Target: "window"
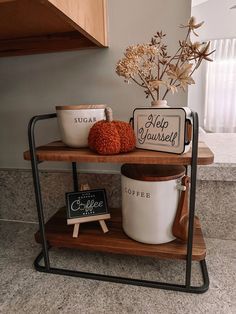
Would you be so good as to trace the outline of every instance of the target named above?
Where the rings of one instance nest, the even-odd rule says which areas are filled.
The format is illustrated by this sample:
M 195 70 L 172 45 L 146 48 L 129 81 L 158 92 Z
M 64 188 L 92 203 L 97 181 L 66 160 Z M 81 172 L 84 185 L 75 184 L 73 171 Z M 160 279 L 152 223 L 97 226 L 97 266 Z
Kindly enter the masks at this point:
M 204 129 L 211 132 L 232 133 L 236 132 L 236 39 L 221 39 L 212 41 L 210 49 L 216 50 L 213 56 L 214 61 L 207 64 L 206 81 L 205 109 L 204 122 Z

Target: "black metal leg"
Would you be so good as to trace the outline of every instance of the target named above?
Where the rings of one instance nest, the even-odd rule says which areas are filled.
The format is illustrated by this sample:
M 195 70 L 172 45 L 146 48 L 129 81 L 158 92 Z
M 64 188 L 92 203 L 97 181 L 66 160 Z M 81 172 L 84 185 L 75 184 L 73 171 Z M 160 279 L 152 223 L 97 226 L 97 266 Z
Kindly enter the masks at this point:
M 77 170 L 77 166 L 76 162 L 72 162 L 72 168 L 73 178 L 73 182 L 74 192 L 77 192 L 79 190 L 78 185 L 78 179 Z
M 197 294 L 203 293 L 207 291 L 209 286 L 209 280 L 205 260 L 200 262 L 203 280 L 203 286 L 188 286 L 184 285 L 167 283 L 163 282 L 144 280 L 127 278 L 123 277 L 105 275 L 93 273 L 84 272 L 80 271 L 74 271 L 66 269 L 50 267 L 49 271 L 43 266 L 40 265 L 40 261 L 42 260 L 43 256 L 43 252 L 41 252 L 35 260 L 34 265 L 37 271 L 43 272 L 60 275 L 70 276 L 102 281 L 134 285 L 160 289 L 176 291 L 191 293 L 199 293 Z
M 47 115 L 43 115 L 34 117 L 30 120 L 28 128 L 28 136 L 31 159 L 32 172 L 34 185 L 36 203 L 38 216 L 40 235 L 42 239 L 42 249 L 44 260 L 46 270 L 49 271 L 50 267 L 49 255 L 48 251 L 48 247 L 46 239 L 44 218 L 43 207 L 41 192 L 40 181 L 39 177 L 38 162 L 36 154 L 35 140 L 34 131 L 36 122 L 39 120 L 47 119 L 56 117 L 56 114 Z
M 197 172 L 197 168 L 198 146 L 198 117 L 197 113 L 193 112 L 192 111 L 193 123 L 193 135 L 192 150 L 191 171 L 191 180 L 190 199 L 189 220 L 188 233 L 187 250 L 186 271 L 186 282 L 185 280 L 186 287 L 190 287 L 191 285 L 191 280 L 192 258 L 192 250 L 193 238 L 194 222 L 195 206 L 196 188 Z

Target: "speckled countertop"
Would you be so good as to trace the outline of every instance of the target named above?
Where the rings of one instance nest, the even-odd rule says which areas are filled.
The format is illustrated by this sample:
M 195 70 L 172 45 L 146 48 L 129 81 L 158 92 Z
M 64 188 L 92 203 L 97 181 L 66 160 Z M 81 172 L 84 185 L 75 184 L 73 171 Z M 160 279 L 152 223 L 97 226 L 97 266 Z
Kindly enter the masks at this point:
M 235 294 L 236 288 L 235 241 L 227 240 L 207 239 L 208 252 L 207 259 L 211 284 L 209 290 L 204 294 L 198 295 L 133 286 L 42 273 L 36 272 L 32 264 L 34 259 L 40 250 L 40 246 L 33 240 L 33 232 L 38 229 L 36 224 L 31 224 L 7 222 L 0 222 L 0 314 L 7 314 L 42 314 L 50 313 L 55 314 L 65 313 L 70 314 L 74 313 L 83 314 L 104 314 L 109 313 L 118 314 L 135 313 L 139 314 L 144 313 L 152 314 L 163 313 L 170 314 L 174 313 L 183 314 L 200 314 L 204 313 L 211 314 L 229 314 L 236 313 Z M 82 252 L 75 250 L 55 249 L 51 252 L 52 266 L 83 270 L 90 272 L 97 272 L 136 278 L 140 277 L 152 280 L 167 280 L 182 284 L 185 268 L 184 261 L 166 261 L 153 258 L 148 258 L 96 253 Z M 198 265 L 193 263 L 193 284 L 198 285 L 200 276 Z
M 204 166 L 198 166 L 198 178 L 201 180 L 205 180 L 228 181 L 236 181 L 236 133 L 208 133 L 206 134 L 201 134 L 200 141 L 204 141 L 207 144 L 214 154 L 214 162 L 212 165 Z
M 198 176 L 200 180 L 207 180 L 199 183 L 199 195 L 202 196 L 197 207 L 206 209 L 202 213 L 207 236 L 206 240 L 207 248 L 207 261 L 210 279 L 210 289 L 205 294 L 197 295 L 103 282 L 36 272 L 33 267 L 33 261 L 41 249 L 40 245 L 36 244 L 34 240 L 34 232 L 38 229 L 37 224 L 31 223 L 0 221 L 0 314 L 29 313 L 35 314 L 58 313 L 76 313 L 87 314 L 114 313 L 112 314 L 141 313 L 154 314 L 158 313 L 199 314 L 205 313 L 210 314 L 231 314 L 236 313 L 236 275 L 236 265 L 235 258 L 236 254 L 235 237 L 235 205 L 235 193 L 232 192 L 235 187 L 236 177 L 236 133 L 229 137 L 229 134 L 208 134 L 205 141 L 215 154 L 215 164 L 199 167 Z M 147 279 L 182 283 L 184 279 L 185 267 L 185 262 L 97 253 L 83 252 L 78 250 L 52 249 L 50 256 L 53 266 L 116 275 Z M 32 202 L 24 208 L 26 201 L 22 198 L 22 207 L 17 203 L 25 219 L 27 210 L 33 210 L 33 199 L 28 196 L 34 193 L 31 189 L 26 194 L 26 186 L 32 187 L 32 182 L 28 185 L 23 185 L 25 197 Z M 13 177 L 14 187 L 16 182 L 21 186 L 25 175 L 28 179 L 28 173 L 15 172 Z M 198 264 L 193 262 L 193 284 L 198 285 L 200 276 Z M 58 177 L 52 177 L 47 174 L 44 179 L 46 183 L 59 182 Z M 70 179 L 60 173 L 61 181 L 67 185 Z M 15 192 L 10 190 L 8 194 L 10 201 Z M 63 193 L 57 188 L 57 198 Z M 118 179 L 116 175 L 113 180 L 115 186 Z M 231 190 L 232 196 L 228 197 Z
M 215 156 L 214 163 L 217 164 L 232 165 L 232 164 L 236 165 L 236 133 L 207 133 L 209 134 L 205 134 L 202 138 L 205 142 L 211 149 L 213 152 Z

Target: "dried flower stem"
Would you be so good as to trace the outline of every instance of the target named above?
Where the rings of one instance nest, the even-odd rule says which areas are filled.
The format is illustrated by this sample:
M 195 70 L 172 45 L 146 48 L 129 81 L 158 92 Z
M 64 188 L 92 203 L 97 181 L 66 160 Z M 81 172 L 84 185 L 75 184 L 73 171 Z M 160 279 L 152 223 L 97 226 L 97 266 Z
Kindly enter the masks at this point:
M 143 88 L 147 87 L 145 86 L 140 83 L 133 77 L 130 78 L 138 85 Z
M 180 47 L 177 52 L 173 58 L 178 57 L 177 60 L 177 62 L 175 66 L 177 67 L 183 55 L 183 52 L 186 46 L 187 42 L 187 41 L 189 38 L 191 31 L 190 27 L 189 26 L 188 31 L 186 37 L 184 41 L 184 46 L 182 46 L 182 50 Z M 169 90 L 167 87 L 166 90 L 163 96 L 162 100 L 164 100 L 166 96 L 169 91 Z M 173 79 L 171 79 L 170 84 L 171 85 L 176 83 L 174 82 L 173 84 Z M 179 57 L 177 54 L 179 50 L 180 52 Z M 187 62 L 185 60 L 182 64 L 183 65 L 185 63 Z
M 177 61 L 176 66 L 177 67 L 182 57 L 184 49 L 185 49 L 187 42 L 187 41 L 189 38 L 191 31 L 190 27 L 189 26 L 188 31 L 186 37 L 184 41 L 184 47 L 183 45 L 180 53 L 180 55 Z
M 180 47 L 175 54 L 169 61 L 169 63 L 168 61 L 160 77 L 160 79 L 162 79 L 164 75 L 165 74 L 167 69 L 169 65 L 174 59 L 178 59 L 179 58 L 178 53 L 181 49 L 181 47 Z
M 138 74 L 148 90 L 149 91 L 151 96 L 154 101 L 155 101 L 155 98 L 149 86 L 149 85 L 144 77 L 139 70 Z
M 153 100 L 161 98 L 161 90 L 165 88 L 162 99 L 164 99 L 169 91 L 173 93 L 177 92 L 179 87 L 185 90 L 190 85 L 195 83 L 192 76 L 203 60 L 212 61 L 209 57 L 213 52 L 208 52 L 210 43 L 211 42 L 203 43 L 196 42 L 192 43 L 190 39 L 190 34 L 192 33 L 196 35 L 195 30 L 202 26 L 203 22 L 197 24 L 194 18 L 192 16 L 187 25 L 181 25 L 180 27 L 188 29 L 184 40 L 179 42 L 179 47 L 173 56 L 169 56 L 167 52 L 167 46 L 164 41 L 165 34 L 161 31 L 156 33 L 152 38 L 150 43 L 146 44 L 131 46 L 126 49 L 124 58 L 117 63 L 116 72 L 119 76 L 123 76 L 126 82 L 132 81 L 144 89 L 147 98 L 151 96 Z

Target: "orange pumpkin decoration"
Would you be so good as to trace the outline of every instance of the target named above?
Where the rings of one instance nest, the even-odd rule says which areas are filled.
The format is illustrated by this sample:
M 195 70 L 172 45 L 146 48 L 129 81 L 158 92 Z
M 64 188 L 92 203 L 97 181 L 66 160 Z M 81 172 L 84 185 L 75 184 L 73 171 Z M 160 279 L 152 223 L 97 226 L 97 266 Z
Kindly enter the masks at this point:
M 122 121 L 112 121 L 112 110 L 108 106 L 105 110 L 106 116 L 106 120 L 102 120 L 95 123 L 90 130 L 88 140 L 88 144 L 90 148 L 100 154 L 105 155 L 109 155 L 127 152 L 132 151 L 135 147 L 135 137 L 134 132 L 132 128 L 129 123 Z

